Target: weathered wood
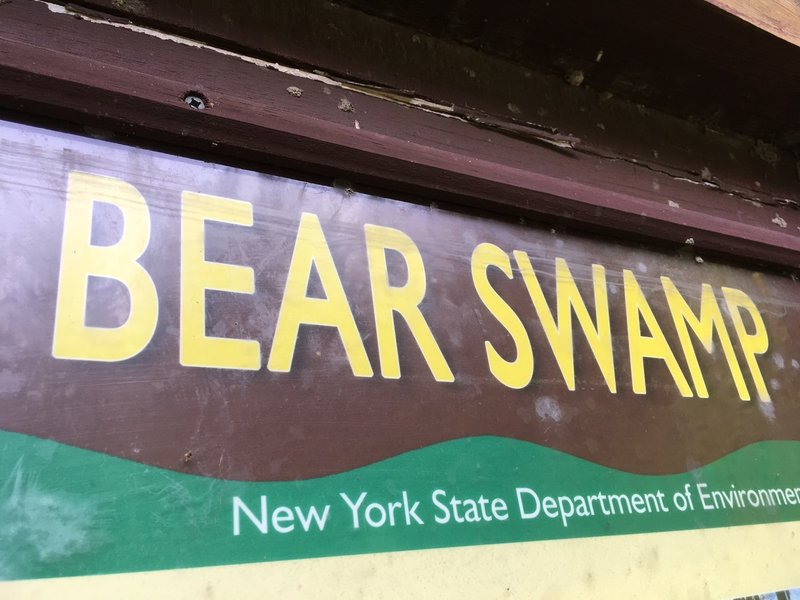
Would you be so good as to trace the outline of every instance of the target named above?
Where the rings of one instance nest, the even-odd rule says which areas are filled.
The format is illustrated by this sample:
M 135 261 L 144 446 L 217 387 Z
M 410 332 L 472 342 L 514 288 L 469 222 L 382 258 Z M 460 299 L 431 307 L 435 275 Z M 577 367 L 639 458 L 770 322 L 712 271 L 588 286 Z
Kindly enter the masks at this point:
M 795 45 L 800 47 L 800 5 L 794 0 L 706 0 L 712 4 L 762 29 Z
M 378 95 L 358 94 L 306 75 L 281 72 L 203 47 L 188 46 L 142 33 L 51 11 L 44 3 L 14 3 L 2 7 L 4 17 L 0 22 L 0 104 L 6 107 L 100 126 L 175 145 L 208 150 L 229 157 L 304 169 L 318 174 L 351 176 L 358 184 L 376 185 L 423 200 L 428 199 L 617 232 L 681 246 L 691 237 L 697 249 L 795 267 L 800 263 L 800 240 L 796 234 L 800 219 L 794 210 L 760 207 L 686 177 L 663 173 L 617 156 L 601 157 L 597 150 L 568 152 L 388 101 Z M 181 101 L 184 92 L 197 89 L 208 96 L 211 108 L 196 112 Z M 300 98 L 287 92 L 289 86 L 304 89 Z M 785 228 L 772 222 L 778 210 Z
M 532 77 L 542 84 L 535 71 L 554 73 L 561 82 L 572 71 L 581 71 L 582 85 L 722 128 L 768 139 L 783 139 L 788 132 L 800 132 L 800 119 L 795 108 L 800 98 L 800 81 L 795 72 L 800 58 L 798 48 L 725 13 L 703 0 L 615 0 L 604 2 L 534 0 L 529 2 L 473 0 L 453 2 L 362 0 L 233 1 L 222 4 L 189 0 L 133 2 L 121 0 L 80 0 L 83 4 L 239 49 L 290 60 L 366 81 L 377 81 L 402 89 L 426 90 L 439 100 L 463 98 L 465 93 L 484 102 L 493 95 L 502 100 L 497 108 L 504 111 L 508 101 L 518 105 L 528 119 L 536 119 L 539 105 L 528 111 L 519 94 L 511 94 L 516 87 L 513 76 L 493 77 L 488 66 L 502 57 L 533 69 Z M 540 100 L 553 92 L 547 84 L 534 95 Z M 548 119 L 558 121 L 556 102 L 548 107 Z M 461 46 L 461 52 L 442 51 L 449 41 Z M 575 120 L 573 107 L 568 103 L 567 120 Z

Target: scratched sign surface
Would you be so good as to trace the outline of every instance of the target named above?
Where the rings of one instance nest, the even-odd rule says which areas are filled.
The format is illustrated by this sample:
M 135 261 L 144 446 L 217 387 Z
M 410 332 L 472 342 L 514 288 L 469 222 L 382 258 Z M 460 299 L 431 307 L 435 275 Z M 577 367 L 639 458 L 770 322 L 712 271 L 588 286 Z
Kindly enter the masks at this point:
M 0 126 L 0 579 L 19 579 L 139 571 L 417 549 L 723 527 L 800 520 L 800 310 L 797 283 L 791 278 L 697 259 L 691 248 L 667 252 L 460 213 L 4 122 Z

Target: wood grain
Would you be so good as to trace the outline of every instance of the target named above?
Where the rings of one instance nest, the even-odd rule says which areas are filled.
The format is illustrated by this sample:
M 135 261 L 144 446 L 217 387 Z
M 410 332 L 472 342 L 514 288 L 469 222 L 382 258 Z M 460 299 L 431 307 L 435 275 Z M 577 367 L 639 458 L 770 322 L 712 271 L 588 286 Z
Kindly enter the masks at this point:
M 800 4 L 795 0 L 706 0 L 712 4 L 796 46 L 800 46 Z

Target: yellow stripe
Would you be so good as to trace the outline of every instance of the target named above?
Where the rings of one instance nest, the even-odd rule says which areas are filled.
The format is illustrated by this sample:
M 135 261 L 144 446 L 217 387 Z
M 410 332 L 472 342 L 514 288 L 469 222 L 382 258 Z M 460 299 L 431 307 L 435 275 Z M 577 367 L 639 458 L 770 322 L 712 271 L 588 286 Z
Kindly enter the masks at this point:
M 175 599 L 188 598 L 257 599 L 284 597 L 331 598 L 495 598 L 514 597 L 555 599 L 560 598 L 726 598 L 800 587 L 800 522 L 716 529 L 432 550 L 126 574 L 0 583 L 0 598 L 27 599 Z

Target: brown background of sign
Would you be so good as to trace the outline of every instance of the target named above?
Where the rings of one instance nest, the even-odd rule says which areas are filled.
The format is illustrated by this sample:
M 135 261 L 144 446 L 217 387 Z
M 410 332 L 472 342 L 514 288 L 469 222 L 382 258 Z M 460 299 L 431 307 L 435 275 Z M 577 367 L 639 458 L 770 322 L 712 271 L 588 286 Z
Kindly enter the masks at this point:
M 0 428 L 31 434 L 171 469 L 224 478 L 250 480 L 290 480 L 344 471 L 433 443 L 469 436 L 496 435 L 532 441 L 608 466 L 639 473 L 683 472 L 760 439 L 800 439 L 800 410 L 793 394 L 799 374 L 797 283 L 788 278 L 695 260 L 689 246 L 670 255 L 604 240 L 562 234 L 531 225 L 505 223 L 142 150 L 9 124 L 2 126 L 0 196 Z M 435 383 L 404 323 L 398 325 L 402 378 L 396 381 L 353 378 L 335 330 L 317 327 L 302 328 L 291 374 L 185 368 L 178 364 L 179 200 L 184 189 L 245 200 L 254 204 L 254 228 L 211 224 L 207 236 L 207 258 L 255 268 L 256 295 L 208 293 L 209 334 L 260 340 L 266 363 L 301 211 L 318 213 L 374 369 L 379 374 L 363 232 L 365 222 L 400 228 L 415 240 L 425 261 L 428 289 L 422 309 L 456 377 L 455 384 Z M 67 173 L 73 169 L 118 177 L 135 185 L 149 202 L 153 224 L 151 243 L 142 261 L 155 280 L 160 300 L 159 323 L 151 344 L 136 358 L 117 364 L 56 360 L 50 354 Z M 662 362 L 647 361 L 648 395 L 639 397 L 631 392 L 621 278 L 622 268 L 633 269 L 676 353 L 679 349 L 657 277 L 668 274 L 694 306 L 702 283 L 743 289 L 761 309 L 770 337 L 770 352 L 758 359 L 774 400 L 772 404 L 739 401 L 720 351 L 711 358 L 698 348 L 711 399 L 682 399 Z M 525 322 L 537 357 L 533 383 L 521 391 L 504 388 L 488 371 L 482 343 L 490 339 L 507 358 L 514 348 L 475 294 L 468 265 L 473 248 L 482 241 L 528 252 L 552 302 L 553 257 L 564 256 L 590 305 L 590 263 L 606 266 L 612 305 L 612 327 L 619 394 L 610 395 L 581 333 L 575 335 L 577 391 L 567 391 L 518 273 L 512 282 L 498 276 L 492 281 Z M 93 286 L 88 322 L 110 325 L 123 321 L 128 311 L 125 291 L 112 283 Z M 112 242 L 119 234 L 117 214 L 99 211 L 97 241 Z

